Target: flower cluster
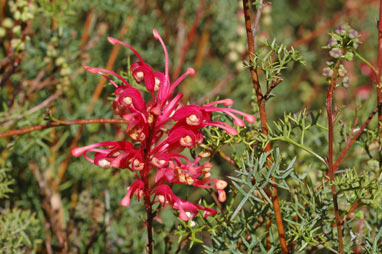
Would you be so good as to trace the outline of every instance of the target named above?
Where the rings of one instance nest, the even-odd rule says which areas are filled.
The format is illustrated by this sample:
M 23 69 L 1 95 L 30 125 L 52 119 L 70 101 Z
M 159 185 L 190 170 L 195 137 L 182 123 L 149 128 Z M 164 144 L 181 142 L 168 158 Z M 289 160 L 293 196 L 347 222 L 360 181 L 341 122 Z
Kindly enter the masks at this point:
M 333 70 L 335 65 L 336 61 L 341 60 L 345 60 L 350 61 L 353 59 L 355 50 L 357 49 L 360 43 L 359 37 L 359 33 L 355 30 L 351 28 L 348 24 L 342 24 L 335 29 L 335 33 L 330 33 L 331 37 L 327 44 L 324 48 L 329 49 L 329 54 L 333 59 L 333 61 L 328 61 L 327 66 L 323 70 L 323 76 L 331 79 L 334 72 Z M 341 78 L 341 84 L 346 87 L 347 87 L 349 83 L 349 79 L 347 75 L 347 71 L 341 63 L 338 68 L 338 73 L 336 78 Z
M 162 206 L 169 205 L 174 209 L 179 210 L 179 218 L 183 220 L 192 219 L 201 209 L 206 217 L 217 213 L 214 209 L 204 207 L 181 199 L 174 194 L 171 188 L 174 184 L 180 184 L 191 185 L 196 187 L 217 190 L 219 201 L 224 202 L 226 198 L 225 189 L 227 185 L 226 181 L 210 178 L 211 163 L 202 161 L 208 154 L 202 152 L 192 161 L 180 153 L 185 149 L 190 149 L 203 143 L 203 136 L 199 130 L 207 126 L 215 126 L 225 130 L 229 135 L 236 135 L 238 130 L 224 122 L 211 120 L 211 114 L 218 111 L 226 114 L 232 118 L 235 125 L 244 126 L 244 122 L 238 115 L 243 117 L 247 122 L 255 122 L 255 117 L 230 108 L 222 107 L 217 105 L 232 106 L 234 101 L 227 99 L 212 102 L 204 106 L 190 105 L 183 106 L 180 101 L 183 95 L 179 93 L 175 95 L 175 89 L 186 76 L 195 74 L 194 70 L 190 68 L 174 82 L 170 83 L 168 53 L 164 43 L 158 32 L 153 30 L 154 37 L 162 44 L 165 56 L 165 72 L 155 72 L 130 45 L 113 38 L 107 38 L 114 45 L 123 45 L 132 51 L 139 60 L 131 65 L 131 75 L 138 84 L 142 84 L 151 95 L 151 100 L 146 102 L 140 91 L 129 84 L 121 75 L 109 70 L 84 66 L 86 70 L 92 73 L 101 75 L 110 81 L 115 87 L 115 99 L 113 103 L 114 112 L 128 122 L 126 130 L 130 141 L 112 141 L 102 142 L 83 147 L 74 148 L 71 153 L 77 157 L 83 155 L 87 160 L 104 169 L 112 167 L 131 170 L 136 177 L 135 182 L 127 189 L 127 193 L 120 203 L 124 206 L 129 206 L 131 198 L 136 195 L 138 200 L 143 199 L 151 205 L 159 202 Z M 113 76 L 120 80 L 122 85 L 118 85 L 109 75 Z M 155 174 L 151 182 L 149 176 Z

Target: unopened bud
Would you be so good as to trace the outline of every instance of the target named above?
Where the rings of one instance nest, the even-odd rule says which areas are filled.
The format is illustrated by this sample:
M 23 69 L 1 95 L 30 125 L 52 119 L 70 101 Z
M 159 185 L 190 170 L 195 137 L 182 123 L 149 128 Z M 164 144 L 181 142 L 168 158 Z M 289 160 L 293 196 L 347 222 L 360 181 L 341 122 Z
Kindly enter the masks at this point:
M 216 183 L 216 189 L 218 190 L 222 190 L 228 186 L 226 185 L 228 185 L 226 181 L 220 180 L 219 179 Z
M 206 158 L 211 156 L 211 153 L 208 151 L 203 151 L 199 153 L 199 156 L 203 158 Z
M 218 200 L 221 202 L 225 202 L 226 200 L 226 195 L 225 191 L 220 191 L 219 194 Z

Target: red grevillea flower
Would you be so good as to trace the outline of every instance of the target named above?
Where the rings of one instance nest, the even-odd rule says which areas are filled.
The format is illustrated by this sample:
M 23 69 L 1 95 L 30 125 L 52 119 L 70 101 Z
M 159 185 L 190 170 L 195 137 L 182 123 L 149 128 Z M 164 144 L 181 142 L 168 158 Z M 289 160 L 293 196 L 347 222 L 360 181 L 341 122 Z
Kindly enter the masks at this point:
M 151 100 L 146 102 L 139 90 L 131 86 L 123 77 L 116 73 L 105 69 L 83 66 L 86 70 L 92 73 L 99 74 L 108 79 L 115 87 L 115 98 L 113 105 L 114 112 L 121 117 L 129 122 L 126 131 L 131 141 L 112 141 L 102 142 L 83 147 L 74 148 L 71 153 L 77 157 L 82 155 L 90 162 L 105 169 L 112 167 L 131 170 L 137 178 L 133 184 L 129 187 L 126 196 L 119 202 L 124 206 L 129 206 L 131 198 L 136 195 L 138 199 L 144 198 L 150 204 L 159 203 L 163 206 L 167 204 L 179 212 L 179 218 L 183 220 L 192 219 L 199 211 L 203 211 L 205 217 L 216 214 L 214 209 L 208 208 L 182 200 L 174 194 L 171 188 L 174 184 L 190 185 L 201 188 L 216 189 L 219 194 L 219 201 L 224 202 L 226 198 L 225 188 L 227 184 L 224 180 L 210 179 L 212 164 L 208 162 L 201 163 L 203 154 L 192 161 L 179 153 L 186 149 L 190 149 L 203 143 L 203 136 L 199 130 L 207 126 L 214 126 L 224 129 L 229 135 L 237 135 L 235 128 L 223 122 L 211 120 L 211 114 L 218 111 L 226 114 L 232 118 L 235 125 L 244 126 L 244 122 L 239 116 L 243 117 L 245 121 L 253 123 L 256 117 L 230 108 L 216 106 L 218 105 L 229 106 L 233 105 L 233 100 L 227 99 L 212 102 L 204 106 L 192 105 L 183 106 L 179 103 L 183 95 L 179 93 L 174 95 L 175 89 L 184 78 L 189 75 L 194 75 L 195 71 L 191 67 L 174 82 L 170 83 L 167 50 L 162 39 L 156 30 L 153 30 L 154 37 L 159 40 L 163 48 L 165 56 L 165 73 L 154 71 L 130 45 L 110 37 L 107 39 L 114 45 L 122 45 L 130 49 L 138 57 L 139 61 L 131 65 L 131 74 L 137 83 L 144 84 L 147 90 L 151 95 Z M 123 85 L 119 85 L 108 76 L 113 75 L 121 81 Z M 155 181 L 150 183 L 148 177 L 155 173 Z M 94 154 L 90 158 L 89 154 Z

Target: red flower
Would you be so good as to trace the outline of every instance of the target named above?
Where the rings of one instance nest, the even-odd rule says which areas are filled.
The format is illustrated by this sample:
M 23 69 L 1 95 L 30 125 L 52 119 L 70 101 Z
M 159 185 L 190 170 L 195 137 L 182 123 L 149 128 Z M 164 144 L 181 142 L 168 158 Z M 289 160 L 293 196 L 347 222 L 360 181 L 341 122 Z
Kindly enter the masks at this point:
M 200 162 L 204 159 L 199 155 L 193 162 L 179 153 L 185 149 L 190 149 L 203 143 L 203 136 L 199 130 L 207 126 L 214 126 L 224 129 L 229 135 L 237 135 L 235 128 L 223 122 L 210 120 L 212 113 L 218 111 L 226 114 L 231 117 L 236 126 L 245 126 L 244 121 L 238 116 L 242 116 L 244 120 L 251 123 L 255 121 L 255 117 L 231 108 L 215 107 L 215 105 L 233 106 L 233 100 L 227 99 L 212 102 L 204 106 L 191 105 L 183 106 L 179 103 L 183 95 L 181 93 L 173 95 L 175 89 L 183 79 L 190 75 L 194 75 L 195 71 L 191 67 L 174 82 L 170 82 L 168 70 L 168 53 L 163 41 L 158 32 L 154 29 L 153 33 L 155 38 L 161 42 L 165 55 L 165 73 L 154 71 L 130 45 L 110 37 L 107 39 L 113 44 L 123 45 L 131 50 L 138 57 L 139 61 L 132 64 L 130 69 L 132 76 L 138 84 L 144 84 L 147 90 L 151 95 L 151 100 L 146 102 L 140 91 L 129 84 L 121 75 L 108 70 L 84 66 L 86 70 L 92 73 L 99 74 L 106 78 L 116 87 L 113 108 L 115 113 L 129 122 L 125 130 L 132 142 L 126 141 L 116 141 L 102 142 L 72 150 L 73 155 L 77 157 L 82 155 L 88 160 L 96 165 L 106 169 L 112 167 L 132 170 L 138 179 L 129 187 L 126 195 L 120 203 L 124 206 L 129 206 L 131 198 L 135 193 L 139 201 L 143 196 L 152 203 L 169 204 L 173 209 L 178 210 L 180 219 L 185 220 L 191 219 L 200 211 L 204 211 L 204 217 L 216 214 L 214 209 L 208 208 L 182 200 L 173 193 L 170 186 L 174 184 L 184 184 L 202 188 L 216 189 L 219 194 L 219 201 L 224 202 L 226 198 L 225 191 L 228 182 L 216 179 L 210 179 L 212 164 L 208 162 Z M 119 85 L 107 75 L 113 75 L 121 81 L 123 85 Z M 155 174 L 155 183 L 151 184 L 148 180 L 151 174 Z M 94 153 L 94 159 L 90 158 L 88 153 Z

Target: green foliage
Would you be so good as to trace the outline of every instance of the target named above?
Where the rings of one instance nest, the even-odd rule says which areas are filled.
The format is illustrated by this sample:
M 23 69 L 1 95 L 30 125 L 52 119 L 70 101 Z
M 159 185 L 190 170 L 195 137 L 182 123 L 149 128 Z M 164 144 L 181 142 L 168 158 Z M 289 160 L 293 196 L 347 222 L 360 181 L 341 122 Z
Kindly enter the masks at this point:
M 12 189 L 10 188 L 14 182 L 14 180 L 10 179 L 9 180 L 9 175 L 7 174 L 10 170 L 11 169 L 4 168 L 0 168 L 0 199 L 5 198 L 9 198 L 8 194 L 11 193 L 12 193 Z
M 299 52 L 292 47 L 289 49 L 283 44 L 277 44 L 275 38 L 272 42 L 266 41 L 261 49 L 254 54 L 252 62 L 247 64 L 247 65 L 260 70 L 264 71 L 267 90 L 273 85 L 280 83 L 282 81 L 281 76 L 281 72 L 286 69 L 289 63 L 293 62 L 297 62 L 304 63 L 301 56 L 300 57 Z
M 41 243 L 41 227 L 37 218 L 30 211 L 26 211 L 16 208 L 11 209 L 0 209 L 0 252 L 3 253 L 15 254 L 22 253 L 36 253 L 38 247 Z
M 199 221 L 203 224 L 190 227 L 183 227 L 183 238 L 188 234 L 194 234 L 202 230 L 208 230 L 211 238 L 210 245 L 204 245 L 205 253 L 266 253 L 264 242 L 267 236 L 264 226 L 266 218 L 272 211 L 272 202 L 267 189 L 270 184 L 275 184 L 279 187 L 286 190 L 292 190 L 289 181 L 294 182 L 293 187 L 296 182 L 300 182 L 300 178 L 296 175 L 293 167 L 294 159 L 287 165 L 283 164 L 279 149 L 271 154 L 274 154 L 274 161 L 269 168 L 266 162 L 270 153 L 263 154 L 257 159 L 253 153 L 246 155 L 246 159 L 243 159 L 241 169 L 235 171 L 235 176 L 230 177 L 232 185 L 229 193 L 230 201 L 225 203 L 224 210 L 212 219 L 204 220 Z M 271 235 L 273 247 L 269 253 L 279 253 L 276 227 L 272 227 Z M 189 239 L 195 242 L 201 241 L 198 239 Z

